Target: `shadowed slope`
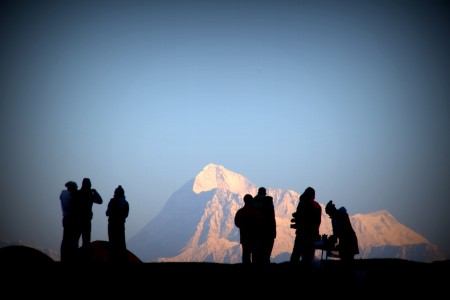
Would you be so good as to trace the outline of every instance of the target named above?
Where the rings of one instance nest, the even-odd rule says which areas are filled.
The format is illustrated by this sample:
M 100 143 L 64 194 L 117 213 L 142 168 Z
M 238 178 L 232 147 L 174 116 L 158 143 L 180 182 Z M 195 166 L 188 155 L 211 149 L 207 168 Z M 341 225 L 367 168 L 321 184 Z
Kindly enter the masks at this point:
M 34 248 L 28 246 L 20 245 L 13 245 L 0 248 L 0 265 L 24 265 L 22 266 L 31 265 L 43 265 L 55 263 L 54 260 L 44 253 Z
M 85 261 L 89 262 L 98 263 L 107 263 L 109 260 L 109 255 L 110 249 L 109 242 L 107 241 L 96 240 L 96 241 L 91 242 L 89 252 L 87 256 L 81 248 L 79 250 L 81 254 Z M 127 250 L 127 263 L 143 263 L 136 255 L 134 255 L 131 251 Z

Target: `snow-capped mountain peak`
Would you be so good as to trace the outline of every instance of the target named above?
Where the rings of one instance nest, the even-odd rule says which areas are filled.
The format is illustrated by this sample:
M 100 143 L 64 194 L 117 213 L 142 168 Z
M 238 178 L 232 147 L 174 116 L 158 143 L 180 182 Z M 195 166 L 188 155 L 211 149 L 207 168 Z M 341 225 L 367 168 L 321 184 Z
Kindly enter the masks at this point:
M 240 233 L 234 222 L 235 213 L 243 204 L 243 198 L 246 193 L 253 195 L 257 194 L 257 186 L 241 175 L 215 164 L 209 164 L 194 178 L 190 180 L 170 197 L 162 211 L 136 234 L 127 241 L 127 247 L 143 261 L 176 262 L 202 262 L 237 263 L 241 261 Z M 445 259 L 445 254 L 436 246 L 428 242 L 423 236 L 401 224 L 385 209 L 372 213 L 351 215 L 350 220 L 357 235 L 360 252 L 356 258 L 400 258 L 418 261 L 432 261 Z M 292 215 L 298 205 L 299 192 L 274 188 L 267 186 L 268 195 L 273 197 L 276 218 L 277 234 L 270 261 L 277 262 L 289 261 L 295 238 L 295 231 L 290 227 Z M 332 228 L 329 216 L 325 214 L 323 204 L 319 203 L 322 207 L 322 221 L 319 229 L 321 234 L 332 235 Z
M 197 194 L 215 189 L 224 189 L 236 194 L 255 193 L 256 187 L 254 184 L 241 175 L 234 172 L 228 170 L 220 165 L 212 164 L 208 164 L 195 178 L 193 187 L 193 191 Z

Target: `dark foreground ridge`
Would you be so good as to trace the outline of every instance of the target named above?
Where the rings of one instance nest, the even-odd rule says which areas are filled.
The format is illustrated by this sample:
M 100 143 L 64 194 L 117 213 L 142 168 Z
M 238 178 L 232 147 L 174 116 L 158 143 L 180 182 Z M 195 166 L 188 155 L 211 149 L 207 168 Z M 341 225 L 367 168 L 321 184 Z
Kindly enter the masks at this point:
M 24 246 L 9 246 L 0 249 L 0 265 L 3 275 L 3 286 L 22 286 L 34 296 L 46 296 L 59 295 L 62 291 L 72 296 L 96 295 L 101 296 L 131 295 L 141 295 L 170 297 L 178 295 L 185 297 L 192 296 L 201 298 L 223 296 L 232 297 L 240 299 L 244 296 L 269 298 L 273 296 L 298 296 L 305 293 L 317 294 L 316 298 L 325 298 L 342 296 L 361 299 L 370 296 L 391 296 L 420 295 L 424 296 L 441 295 L 447 291 L 450 260 L 430 263 L 423 263 L 397 259 L 356 259 L 351 268 L 344 267 L 340 260 L 325 260 L 318 262 L 312 270 L 299 264 L 283 263 L 274 263 L 264 266 L 250 266 L 239 264 L 201 263 L 143 263 L 139 259 L 131 257 L 129 263 L 122 265 L 112 264 L 103 259 L 68 265 L 53 260 L 38 250 Z M 32 284 L 33 290 L 27 290 Z

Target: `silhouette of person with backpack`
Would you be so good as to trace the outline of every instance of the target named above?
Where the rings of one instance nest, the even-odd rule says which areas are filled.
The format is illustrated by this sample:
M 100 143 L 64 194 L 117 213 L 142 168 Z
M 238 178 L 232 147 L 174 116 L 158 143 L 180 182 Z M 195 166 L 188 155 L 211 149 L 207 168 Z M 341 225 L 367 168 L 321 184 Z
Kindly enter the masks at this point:
M 262 255 L 262 263 L 270 263 L 270 259 L 273 248 L 276 235 L 276 223 L 274 205 L 273 201 L 273 197 L 266 195 L 266 188 L 260 187 L 257 194 L 253 199 L 253 206 L 261 212 L 264 217 L 265 221 L 262 227 L 261 247 Z
M 110 251 L 110 261 L 117 263 L 123 263 L 127 261 L 127 252 L 125 234 L 125 223 L 129 213 L 129 204 L 126 199 L 124 190 L 120 184 L 115 190 L 113 198 L 111 198 L 108 204 L 106 212 L 106 216 L 108 217 L 108 232 Z
M 243 198 L 244 202 L 244 206 L 237 210 L 234 218 L 235 226 L 239 228 L 240 234 L 240 241 L 242 248 L 242 263 L 245 264 L 257 263 L 262 261 L 261 254 L 262 233 L 265 219 L 261 212 L 253 206 L 253 195 L 247 194 Z
M 290 259 L 290 263 L 298 263 L 300 260 L 307 268 L 311 268 L 314 259 L 315 249 L 314 242 L 319 241 L 321 237 L 319 233 L 319 229 L 321 222 L 322 209 L 319 203 L 315 201 L 315 190 L 309 186 L 299 198 L 299 202 L 295 214 L 294 212 L 291 227 L 292 228 L 296 229 L 296 235 L 293 248 Z
M 337 209 L 334 203 L 330 200 L 325 207 L 325 211 L 331 219 L 333 234 L 329 238 L 330 242 L 334 247 L 339 254 L 339 258 L 343 261 L 348 262 L 353 260 L 355 255 L 359 253 L 358 240 L 355 232 L 351 224 L 349 216 L 345 207 L 341 207 Z

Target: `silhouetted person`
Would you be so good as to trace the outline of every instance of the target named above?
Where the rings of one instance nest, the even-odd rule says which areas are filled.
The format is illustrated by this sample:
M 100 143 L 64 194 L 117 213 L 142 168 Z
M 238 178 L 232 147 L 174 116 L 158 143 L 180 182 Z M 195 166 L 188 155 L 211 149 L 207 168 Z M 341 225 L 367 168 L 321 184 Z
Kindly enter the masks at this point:
M 245 204 L 236 212 L 234 221 L 240 232 L 240 242 L 242 246 L 242 263 L 247 264 L 262 262 L 261 253 L 261 248 L 263 227 L 265 222 L 265 219 L 261 212 L 253 206 L 253 196 L 249 194 L 246 194 L 243 199 Z
M 335 244 L 335 247 L 339 254 L 340 259 L 345 262 L 352 261 L 355 255 L 359 254 L 359 250 L 357 237 L 355 232 L 352 227 L 348 213 L 344 207 L 336 208 L 334 203 L 330 200 L 327 204 L 325 208 L 325 212 L 330 216 L 332 225 L 333 234 L 329 238 L 332 244 Z
M 93 215 L 92 209 L 93 203 L 102 204 L 103 202 L 102 198 L 96 190 L 92 188 L 90 178 L 84 178 L 82 182 L 82 186 L 78 192 L 77 203 L 76 207 L 77 213 L 77 221 L 79 228 L 78 236 L 77 241 L 78 241 L 81 235 L 83 252 L 85 252 L 89 249 L 91 240 L 91 222 Z
M 74 214 L 74 206 L 76 199 L 78 188 L 76 182 L 72 181 L 68 181 L 65 185 L 66 189 L 61 191 L 60 196 L 60 200 L 63 218 L 62 217 L 63 235 L 60 250 L 60 258 L 61 262 L 73 262 L 76 258 L 78 246 L 77 235 L 77 231 L 76 220 Z
M 319 241 L 320 240 L 319 227 L 321 223 L 321 219 L 322 209 L 318 202 L 315 201 L 315 190 L 309 186 L 299 198 L 299 202 L 296 211 L 293 215 L 292 223 L 291 227 L 296 229 L 296 235 L 292 253 L 290 259 L 290 263 L 298 263 L 301 257 L 301 262 L 308 268 L 312 267 L 315 251 L 314 242 Z
M 106 212 L 106 216 L 108 216 L 108 233 L 110 249 L 110 261 L 115 262 L 123 263 L 127 261 L 127 252 L 125 234 L 125 223 L 129 213 L 129 204 L 126 199 L 124 190 L 120 184 L 115 190 L 113 198 L 110 199 Z
M 274 243 L 276 236 L 276 226 L 275 213 L 273 201 L 273 197 L 266 195 L 266 190 L 264 187 L 260 187 L 256 196 L 254 197 L 253 202 L 254 207 L 260 210 L 263 215 L 265 219 L 265 223 L 263 224 L 262 229 L 263 230 L 261 239 L 262 239 L 261 249 L 262 253 L 262 263 L 270 263 L 270 259 Z

